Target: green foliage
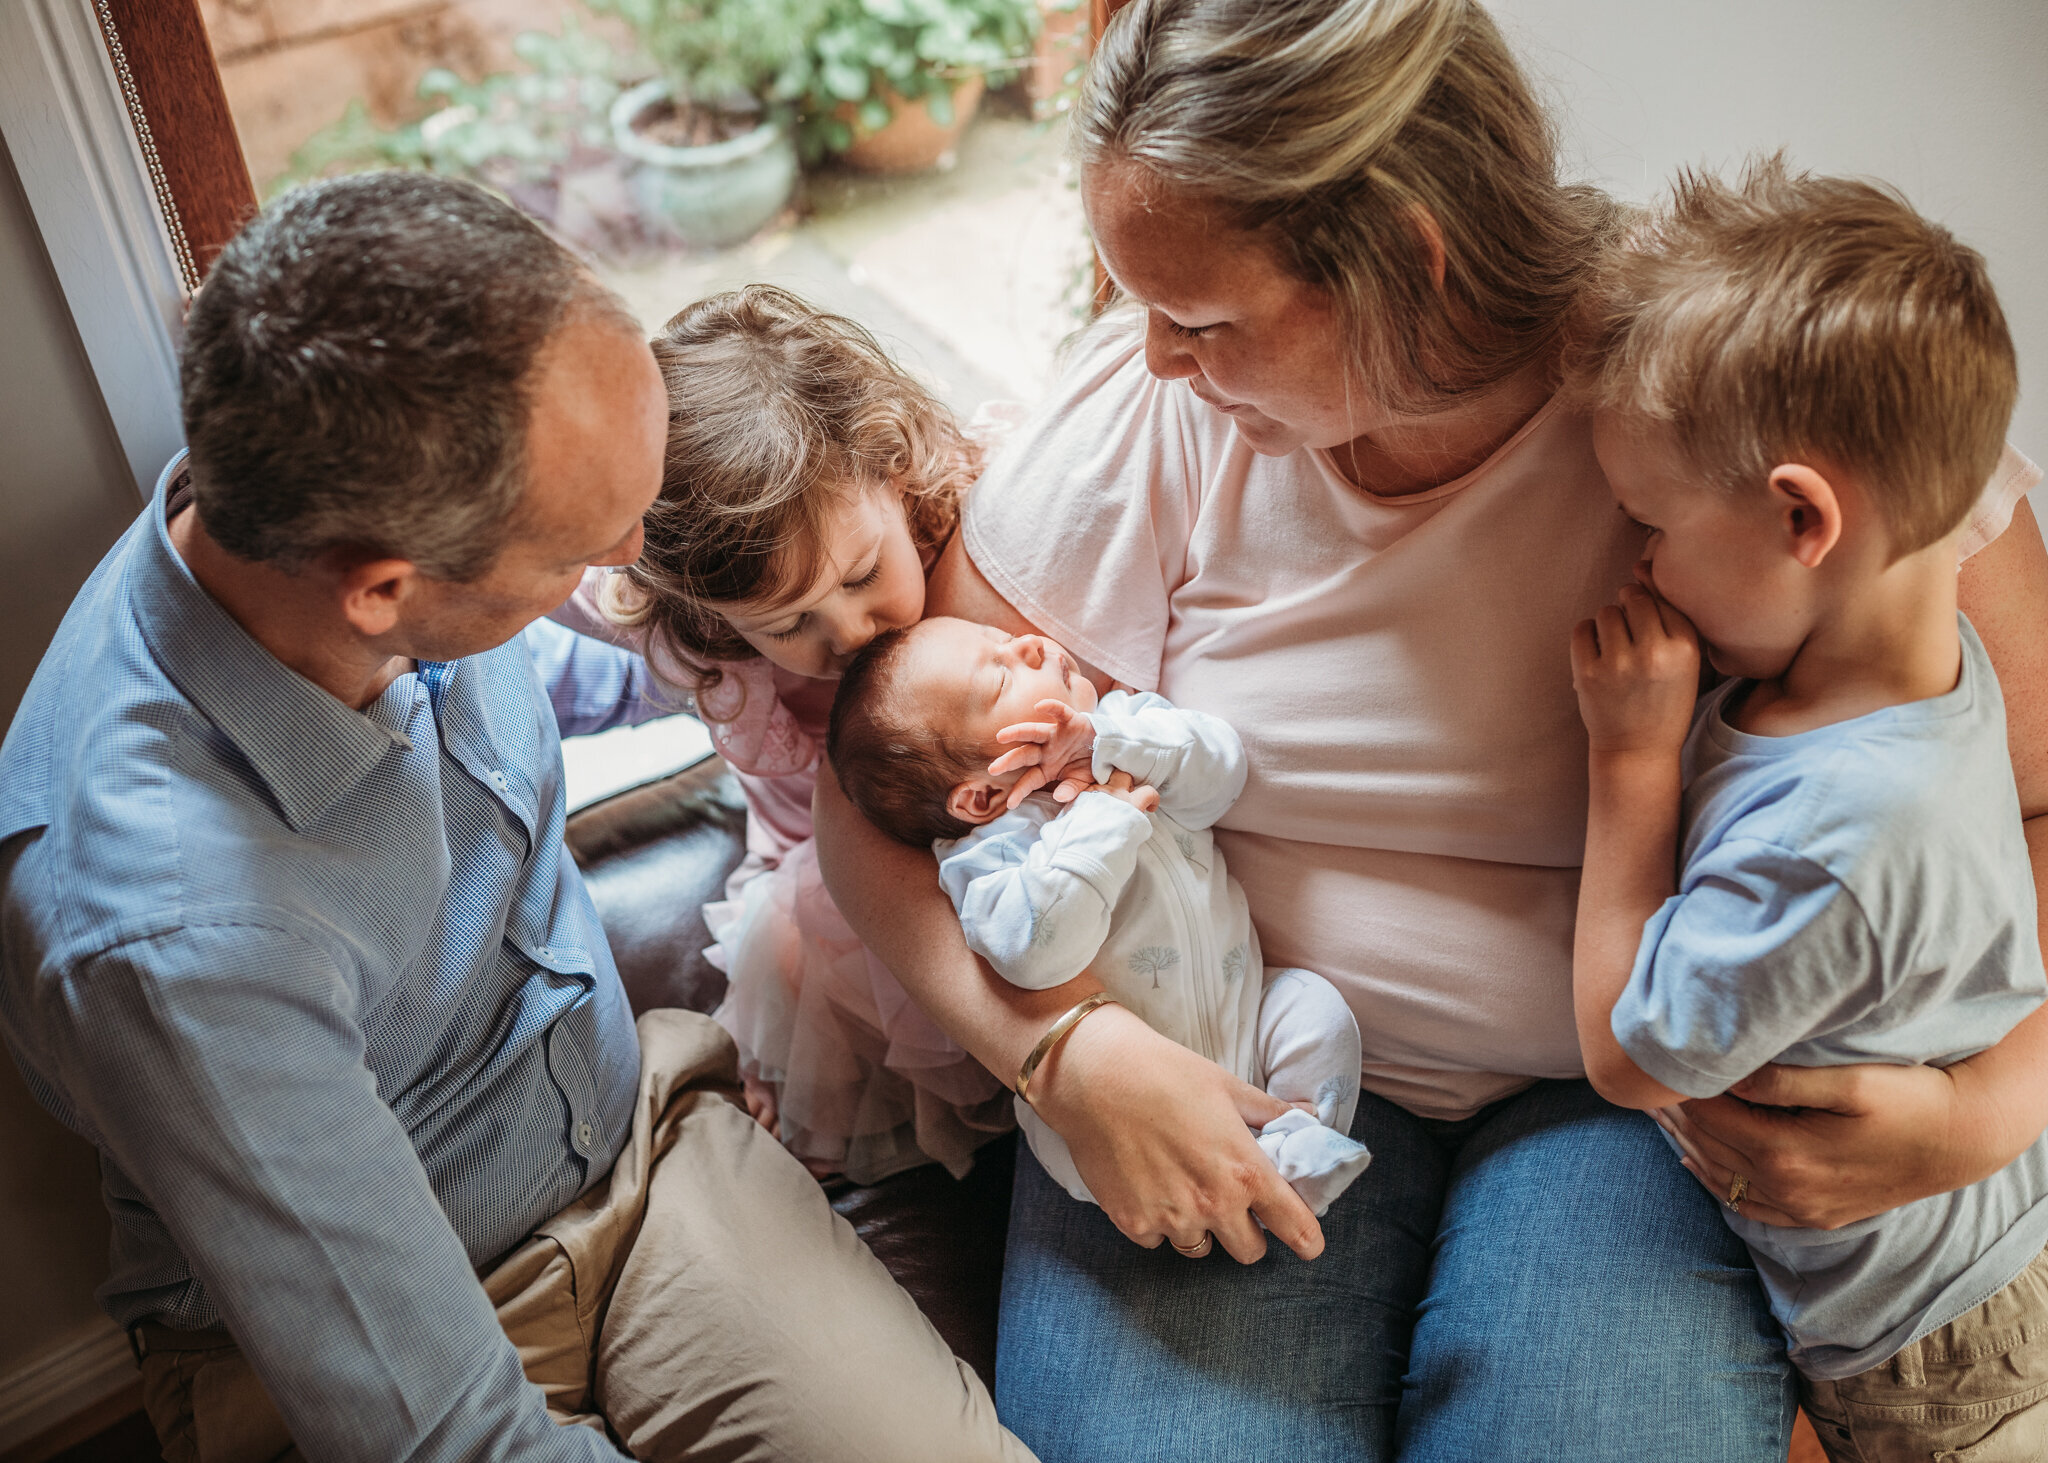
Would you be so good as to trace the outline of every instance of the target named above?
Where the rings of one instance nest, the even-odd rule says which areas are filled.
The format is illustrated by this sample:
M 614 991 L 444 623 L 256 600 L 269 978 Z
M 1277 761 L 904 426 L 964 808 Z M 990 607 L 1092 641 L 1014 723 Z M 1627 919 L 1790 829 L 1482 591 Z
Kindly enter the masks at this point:
M 671 84 L 675 97 L 717 107 L 746 97 L 769 103 L 792 101 L 803 94 L 810 65 L 810 41 L 825 17 L 828 0 L 584 0 L 590 11 L 618 18 L 632 28 L 651 61 Z
M 828 0 L 824 20 L 811 38 L 808 72 L 803 83 L 804 114 L 801 141 L 809 158 L 844 150 L 853 141 L 853 128 L 836 114 L 843 103 L 855 106 L 861 126 L 871 131 L 888 123 L 890 110 L 880 91 L 882 84 L 909 101 L 925 99 L 936 123 L 951 125 L 954 86 L 972 74 L 986 73 L 992 84 L 1002 84 L 1030 55 L 1039 20 L 1035 0 Z
M 1036 0 L 583 0 L 589 11 L 619 19 L 632 29 L 646 55 L 636 63 L 566 17 L 560 36 L 524 33 L 513 44 L 528 71 L 492 75 L 473 83 L 439 68 L 422 78 L 418 94 L 434 108 L 420 121 L 389 128 L 374 122 L 361 100 L 351 101 L 342 118 L 306 140 L 273 190 L 321 176 L 373 167 L 408 167 L 470 177 L 512 194 L 553 185 L 572 164 L 612 149 L 607 112 L 625 84 L 652 62 L 679 96 L 713 106 L 737 102 L 800 104 L 800 142 L 809 161 L 843 150 L 853 140 L 853 129 L 837 112 L 848 103 L 865 129 L 878 129 L 891 117 L 883 87 L 910 101 L 925 100 L 940 125 L 951 123 L 954 86 L 979 72 L 998 85 L 1028 59 L 1039 22 Z
M 317 177 L 378 167 L 414 168 L 473 178 L 504 190 L 549 180 L 579 152 L 609 148 L 608 109 L 620 90 L 617 61 L 609 45 L 566 18 L 560 37 L 528 32 L 515 38 L 514 50 L 532 71 L 491 75 L 474 84 L 438 67 L 424 75 L 417 90 L 422 99 L 440 104 L 419 121 L 388 129 L 374 122 L 360 98 L 351 101 L 340 120 L 310 137 L 293 155 L 289 172 L 272 187 L 274 191 Z

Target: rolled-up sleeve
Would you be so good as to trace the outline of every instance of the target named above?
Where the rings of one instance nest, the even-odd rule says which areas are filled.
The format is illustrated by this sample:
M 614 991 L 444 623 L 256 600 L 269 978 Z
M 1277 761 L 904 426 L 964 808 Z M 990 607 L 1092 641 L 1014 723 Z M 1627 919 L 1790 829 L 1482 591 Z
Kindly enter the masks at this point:
M 2018 502 L 2043 479 L 2041 469 L 2009 443 L 2005 447 L 1991 477 L 1967 521 L 1959 538 L 1958 549 L 1959 559 L 1966 560 L 2000 537 L 2009 525 Z

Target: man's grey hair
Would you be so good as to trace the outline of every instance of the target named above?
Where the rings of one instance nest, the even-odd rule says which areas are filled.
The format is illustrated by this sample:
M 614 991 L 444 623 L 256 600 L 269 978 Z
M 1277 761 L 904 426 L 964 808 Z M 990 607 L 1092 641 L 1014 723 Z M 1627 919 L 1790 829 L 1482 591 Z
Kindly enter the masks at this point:
M 342 177 L 292 191 L 263 209 L 222 252 L 192 306 L 181 356 L 182 404 L 195 506 L 206 532 L 232 555 L 294 570 L 333 550 L 410 560 L 432 577 L 462 582 L 484 573 L 502 549 L 525 485 L 530 374 L 542 345 L 574 313 L 587 312 L 639 332 L 622 303 L 533 221 L 477 186 L 443 177 L 394 171 Z

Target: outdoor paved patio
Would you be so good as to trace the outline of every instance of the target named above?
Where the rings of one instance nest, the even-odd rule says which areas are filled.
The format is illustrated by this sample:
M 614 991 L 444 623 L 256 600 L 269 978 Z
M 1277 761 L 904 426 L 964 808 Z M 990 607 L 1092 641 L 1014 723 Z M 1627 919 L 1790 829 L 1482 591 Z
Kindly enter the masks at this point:
M 705 295 L 756 281 L 779 284 L 823 307 L 857 318 L 964 416 L 987 399 L 1035 400 L 1051 379 L 1058 343 L 1083 323 L 1090 264 L 1078 194 L 1066 175 L 1062 127 L 985 109 L 964 137 L 954 166 L 909 178 L 876 178 L 833 169 L 812 175 L 806 182 L 808 208 L 797 221 L 720 253 L 679 255 L 600 271 L 652 330 L 685 305 Z

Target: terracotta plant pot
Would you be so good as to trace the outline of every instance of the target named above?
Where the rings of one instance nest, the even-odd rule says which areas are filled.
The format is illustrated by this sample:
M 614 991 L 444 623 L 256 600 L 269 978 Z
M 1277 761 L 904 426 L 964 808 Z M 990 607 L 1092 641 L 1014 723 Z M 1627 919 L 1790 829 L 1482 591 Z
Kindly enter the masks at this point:
M 839 155 L 844 164 L 867 173 L 906 174 L 929 170 L 951 153 L 974 116 L 985 91 L 984 77 L 976 73 L 957 82 L 953 91 L 953 123 L 943 127 L 931 117 L 927 98 L 909 102 L 883 83 L 877 82 L 877 95 L 890 107 L 891 121 L 872 132 L 861 126 L 855 105 L 843 103 L 836 114 L 854 130 L 854 142 Z
M 776 115 L 731 140 L 699 146 L 671 146 L 650 139 L 635 128 L 643 113 L 670 98 L 667 84 L 658 78 L 619 95 L 610 117 L 616 149 L 640 165 L 634 183 L 646 215 L 666 225 L 686 244 L 721 248 L 745 240 L 778 215 L 792 197 L 799 172 L 794 143 L 783 120 Z
M 1091 50 L 1091 5 L 1082 0 L 1038 0 L 1040 25 L 1031 62 L 1025 69 L 1025 84 L 1035 120 L 1045 120 L 1064 110 L 1077 86 L 1079 74 L 1085 66 Z

